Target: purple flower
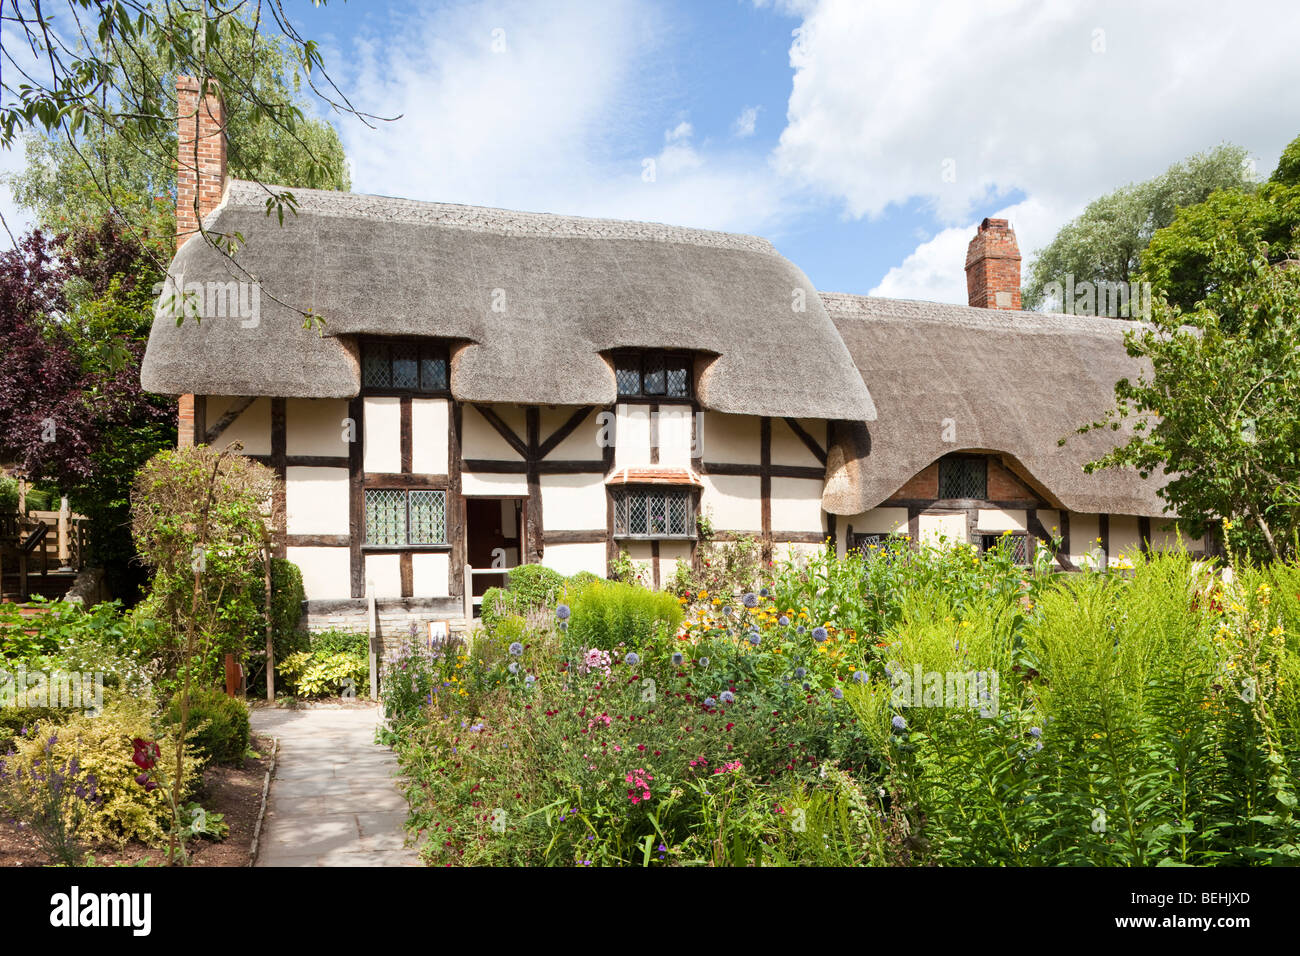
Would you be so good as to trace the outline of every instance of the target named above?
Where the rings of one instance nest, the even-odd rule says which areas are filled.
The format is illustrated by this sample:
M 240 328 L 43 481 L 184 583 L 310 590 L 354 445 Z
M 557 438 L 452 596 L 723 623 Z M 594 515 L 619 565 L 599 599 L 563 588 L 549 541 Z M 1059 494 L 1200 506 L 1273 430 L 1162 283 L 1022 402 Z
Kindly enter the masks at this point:
M 907 728 L 907 723 L 901 715 L 895 715 L 891 721 L 892 728 L 899 733 L 904 732 Z
M 758 596 L 751 592 L 752 593 L 747 593 L 742 596 L 741 603 L 747 608 L 755 608 L 759 602 Z
M 629 652 L 625 658 L 625 663 L 630 666 L 636 666 L 640 661 L 639 656 L 634 652 Z
M 832 697 L 837 700 L 843 699 L 843 692 L 840 687 L 836 687 L 832 689 L 831 694 Z
M 511 656 L 517 657 L 522 655 L 524 649 L 522 644 L 517 641 L 510 643 L 508 650 Z
M 812 630 L 812 636 L 814 640 L 820 643 L 828 639 L 828 630 L 824 627 L 818 626 Z
M 729 690 L 724 690 L 719 696 L 720 700 L 725 704 L 730 704 L 734 702 L 735 698 L 734 693 Z
M 570 618 L 571 611 L 568 605 L 561 603 L 556 607 L 556 616 L 559 621 L 564 621 Z
M 855 682 L 861 683 L 865 683 L 868 678 L 866 672 L 861 670 L 858 670 L 853 673 L 852 677 Z

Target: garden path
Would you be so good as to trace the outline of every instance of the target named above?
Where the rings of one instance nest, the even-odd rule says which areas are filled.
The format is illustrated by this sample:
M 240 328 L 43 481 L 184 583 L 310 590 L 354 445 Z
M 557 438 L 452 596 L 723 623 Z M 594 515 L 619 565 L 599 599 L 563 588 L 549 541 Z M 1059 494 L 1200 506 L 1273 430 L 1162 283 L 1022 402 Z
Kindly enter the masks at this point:
M 379 710 L 373 705 L 352 704 L 291 710 L 260 708 L 253 711 L 252 728 L 262 736 L 279 738 L 279 754 L 271 783 L 256 866 L 421 866 L 417 851 L 404 845 L 408 803 L 396 787 L 397 761 L 392 751 L 373 742 Z

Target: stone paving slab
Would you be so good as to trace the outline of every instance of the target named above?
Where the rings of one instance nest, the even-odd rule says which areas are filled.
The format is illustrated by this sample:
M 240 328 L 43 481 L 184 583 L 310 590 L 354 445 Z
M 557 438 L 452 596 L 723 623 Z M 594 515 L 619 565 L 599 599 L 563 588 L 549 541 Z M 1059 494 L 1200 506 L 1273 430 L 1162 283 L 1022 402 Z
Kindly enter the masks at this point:
M 275 777 L 271 783 L 256 866 L 421 866 L 417 851 L 405 845 L 408 803 L 397 788 L 398 764 L 392 751 L 373 743 L 379 712 L 378 707 L 354 705 L 345 707 L 290 710 L 259 708 L 252 713 L 252 728 L 261 735 L 280 738 Z

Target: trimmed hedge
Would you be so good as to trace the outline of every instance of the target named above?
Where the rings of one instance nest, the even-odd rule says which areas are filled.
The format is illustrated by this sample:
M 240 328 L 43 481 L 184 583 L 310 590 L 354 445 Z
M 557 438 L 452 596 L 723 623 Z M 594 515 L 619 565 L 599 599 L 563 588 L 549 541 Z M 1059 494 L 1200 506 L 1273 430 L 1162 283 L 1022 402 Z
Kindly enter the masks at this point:
M 205 759 L 224 765 L 240 765 L 249 747 L 250 723 L 247 707 L 241 700 L 230 697 L 220 690 L 201 688 L 191 690 L 187 727 L 193 730 L 188 736 L 196 753 Z M 178 726 L 180 718 L 180 698 L 176 695 L 167 706 L 166 717 L 170 727 Z

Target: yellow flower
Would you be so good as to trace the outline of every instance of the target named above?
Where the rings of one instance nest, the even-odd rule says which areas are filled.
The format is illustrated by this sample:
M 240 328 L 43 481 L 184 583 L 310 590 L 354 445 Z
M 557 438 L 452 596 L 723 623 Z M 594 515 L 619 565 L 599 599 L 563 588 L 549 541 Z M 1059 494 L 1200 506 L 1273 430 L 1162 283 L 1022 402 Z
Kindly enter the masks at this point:
M 1234 524 L 1230 521 L 1225 520 L 1223 523 L 1223 529 L 1226 531 L 1231 530 Z

